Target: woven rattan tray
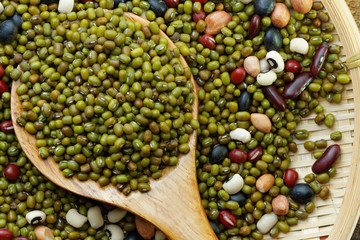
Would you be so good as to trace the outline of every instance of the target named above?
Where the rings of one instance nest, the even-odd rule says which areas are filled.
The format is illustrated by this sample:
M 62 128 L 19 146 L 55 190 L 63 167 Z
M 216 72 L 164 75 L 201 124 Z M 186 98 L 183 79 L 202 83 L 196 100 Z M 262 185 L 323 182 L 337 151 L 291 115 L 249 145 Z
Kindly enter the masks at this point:
M 340 130 L 343 135 L 342 140 L 338 142 L 341 146 L 341 156 L 335 164 L 338 173 L 330 180 L 329 185 L 331 192 L 330 197 L 325 201 L 317 197 L 315 198 L 316 210 L 304 221 L 300 221 L 298 225 L 291 228 L 291 232 L 280 235 L 280 239 L 320 239 L 320 237 L 327 236 L 332 240 L 343 240 L 350 239 L 360 214 L 359 208 L 360 204 L 360 154 L 359 150 L 360 110 L 360 57 L 360 34 L 353 17 L 344 0 L 321 0 L 334 24 L 337 32 L 334 36 L 334 43 L 343 46 L 341 55 L 343 60 L 347 61 L 350 71 L 352 82 L 346 86 L 341 104 L 330 104 L 322 98 L 321 103 L 324 107 L 326 113 L 333 113 L 337 121 L 331 130 L 324 126 L 319 126 L 314 123 L 315 114 L 312 114 L 301 122 L 297 129 L 307 129 L 310 133 L 310 140 L 329 139 L 330 133 L 336 130 Z M 303 183 L 303 177 L 307 174 L 311 172 L 311 167 L 314 162 L 312 154 L 305 150 L 303 146 L 303 141 L 298 141 L 299 151 L 292 158 L 291 168 L 295 168 L 299 173 L 299 181 Z M 269 236 L 265 239 L 271 239 Z

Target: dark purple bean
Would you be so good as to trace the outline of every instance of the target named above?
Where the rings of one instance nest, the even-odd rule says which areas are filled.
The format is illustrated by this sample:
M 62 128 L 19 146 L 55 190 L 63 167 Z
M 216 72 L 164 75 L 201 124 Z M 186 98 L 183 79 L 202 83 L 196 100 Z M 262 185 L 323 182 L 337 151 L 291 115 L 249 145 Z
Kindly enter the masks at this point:
M 304 72 L 297 75 L 294 80 L 287 84 L 284 89 L 283 94 L 282 94 L 284 98 L 289 99 L 293 99 L 299 96 L 303 90 L 307 89 L 306 88 L 311 82 L 313 78 L 313 77 L 310 72 Z
M 14 133 L 14 128 L 12 124 L 12 121 L 10 120 L 5 120 L 7 121 L 3 121 L 0 125 L 0 130 L 5 133 Z
M 247 37 L 249 38 L 247 39 L 251 39 L 258 35 L 260 31 L 261 24 L 261 20 L 260 16 L 256 14 L 256 15 L 253 16 L 250 22 L 250 24 Z
M 314 163 L 312 167 L 312 171 L 316 174 L 327 172 L 338 158 L 340 154 L 340 147 L 338 144 L 334 144 L 334 145 L 329 146 L 319 159 Z
M 323 42 L 325 43 L 322 43 L 316 52 L 314 57 L 313 58 L 312 63 L 310 69 L 311 74 L 314 76 L 318 76 L 318 75 L 326 60 L 329 52 L 329 46 L 327 42 Z
M 248 152 L 248 157 L 247 155 L 248 161 L 249 161 L 253 163 L 254 163 L 260 159 L 261 159 L 261 158 L 263 154 L 263 148 L 261 146 L 257 146 L 257 147 L 253 149 Z
M 271 85 L 272 86 L 269 86 L 263 87 L 263 91 L 267 98 L 269 100 L 273 107 L 277 109 L 277 110 L 284 111 L 286 110 L 286 103 L 284 99 L 278 91 L 276 87 Z
M 305 203 L 310 202 L 313 198 L 315 193 L 314 191 L 308 184 L 304 183 L 300 183 L 298 184 L 297 184 L 290 190 L 289 195 L 295 202 L 301 203 Z

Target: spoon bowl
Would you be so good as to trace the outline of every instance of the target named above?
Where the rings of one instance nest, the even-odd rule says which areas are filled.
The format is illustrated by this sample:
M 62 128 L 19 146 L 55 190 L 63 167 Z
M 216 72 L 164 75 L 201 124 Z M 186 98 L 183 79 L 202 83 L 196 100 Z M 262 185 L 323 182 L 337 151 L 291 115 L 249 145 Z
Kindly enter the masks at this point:
M 37 169 L 50 180 L 59 186 L 67 190 L 82 196 L 114 205 L 127 210 L 145 219 L 153 224 L 159 229 L 166 234 L 168 238 L 175 240 L 212 240 L 217 238 L 208 221 L 199 196 L 198 187 L 196 176 L 195 156 L 196 148 L 196 130 L 191 134 L 189 140 L 190 152 L 184 155 L 179 155 L 179 162 L 177 166 L 167 167 L 162 171 L 162 177 L 158 180 L 150 180 L 151 189 L 148 193 L 133 192 L 127 197 L 112 185 L 103 187 L 93 180 L 81 181 L 74 177 L 70 178 L 65 178 L 57 163 L 50 157 L 45 160 L 40 157 L 38 150 L 35 144 L 36 137 L 28 133 L 25 128 L 18 125 L 16 121 L 23 111 L 21 102 L 16 92 L 17 87 L 21 84 L 19 80 L 13 82 L 11 93 L 11 116 L 15 132 L 19 142 L 24 152 Z M 139 22 L 144 26 L 150 24 L 147 20 L 131 13 L 124 13 L 125 18 L 134 22 Z M 198 117 L 198 103 L 196 90 L 194 89 L 195 100 L 192 106 L 194 119 Z M 168 48 L 173 49 L 177 47 L 173 43 L 161 30 L 159 34 L 161 38 L 167 38 L 168 42 Z M 184 58 L 180 55 L 180 60 L 183 66 L 188 66 Z M 191 79 L 195 89 L 196 84 L 192 76 Z

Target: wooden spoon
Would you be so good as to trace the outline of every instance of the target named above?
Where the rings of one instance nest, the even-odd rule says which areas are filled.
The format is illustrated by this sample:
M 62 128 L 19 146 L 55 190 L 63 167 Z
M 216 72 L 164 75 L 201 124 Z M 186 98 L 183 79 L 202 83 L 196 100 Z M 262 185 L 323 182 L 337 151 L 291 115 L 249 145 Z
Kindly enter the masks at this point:
M 97 182 L 89 180 L 82 182 L 75 177 L 71 178 L 65 178 L 57 163 L 50 157 L 44 161 L 40 156 L 35 143 L 36 137 L 30 134 L 22 127 L 17 124 L 16 120 L 20 115 L 22 111 L 22 105 L 16 91 L 21 82 L 14 81 L 11 92 L 11 113 L 14 129 L 19 142 L 28 158 L 43 175 L 56 184 L 61 187 L 76 194 L 118 206 L 140 216 L 152 223 L 167 235 L 169 239 L 180 240 L 213 240 L 217 239 L 208 221 L 201 203 L 196 176 L 195 158 L 196 144 L 196 132 L 192 133 L 189 140 L 190 152 L 185 155 L 180 155 L 178 165 L 174 167 L 167 167 L 162 172 L 163 176 L 158 180 L 150 180 L 151 190 L 147 193 L 132 192 L 129 196 L 125 196 L 112 185 L 101 187 Z M 135 22 L 139 22 L 143 25 L 149 25 L 148 21 L 136 15 L 129 13 L 124 13 L 124 17 Z M 193 117 L 197 119 L 198 111 L 198 103 L 196 90 L 194 90 L 195 98 L 193 106 Z M 168 39 L 168 48 L 173 49 L 177 46 L 167 37 L 165 33 L 160 32 L 160 36 Z M 180 59 L 183 66 L 188 66 L 184 58 L 181 55 Z M 194 86 L 196 86 L 194 79 L 191 77 Z

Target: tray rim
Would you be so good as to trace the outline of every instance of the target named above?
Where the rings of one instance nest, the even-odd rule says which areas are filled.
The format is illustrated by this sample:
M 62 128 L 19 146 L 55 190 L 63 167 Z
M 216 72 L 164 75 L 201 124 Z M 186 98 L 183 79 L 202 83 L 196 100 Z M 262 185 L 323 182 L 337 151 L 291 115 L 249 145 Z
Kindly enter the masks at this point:
M 360 214 L 360 190 L 360 174 L 356 174 L 360 169 L 360 153 L 359 149 L 360 145 L 360 117 L 355 117 L 360 115 L 360 104 L 358 101 L 360 98 L 360 67 L 357 67 L 349 70 L 352 78 L 352 82 L 354 97 L 355 116 L 354 120 L 354 137 L 352 158 L 349 178 L 346 185 L 345 193 L 341 207 L 335 223 L 328 238 L 330 240 L 351 239 L 354 230 L 358 221 Z M 338 33 L 347 58 L 352 57 L 359 53 L 360 53 L 360 33 L 354 18 L 351 13 L 349 8 L 344 0 L 321 0 L 332 20 Z

